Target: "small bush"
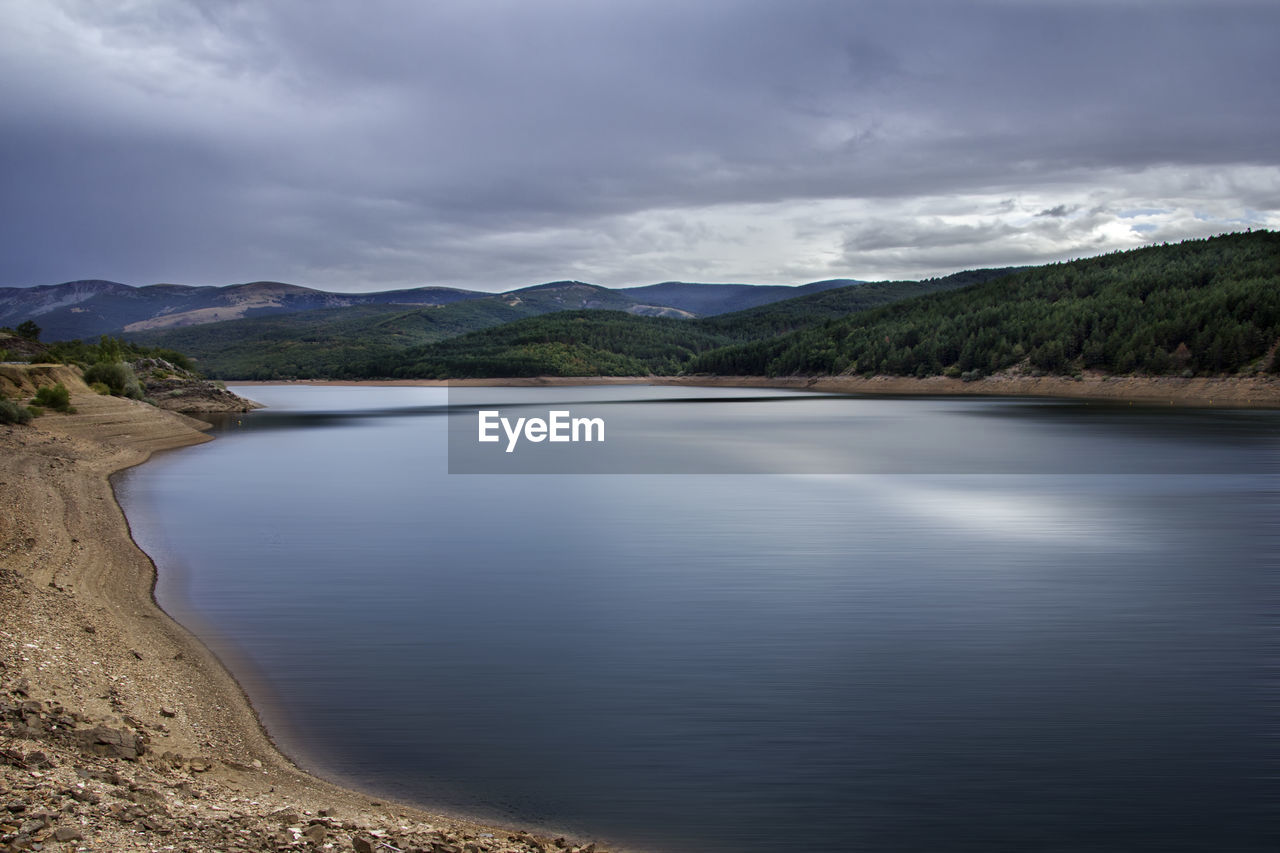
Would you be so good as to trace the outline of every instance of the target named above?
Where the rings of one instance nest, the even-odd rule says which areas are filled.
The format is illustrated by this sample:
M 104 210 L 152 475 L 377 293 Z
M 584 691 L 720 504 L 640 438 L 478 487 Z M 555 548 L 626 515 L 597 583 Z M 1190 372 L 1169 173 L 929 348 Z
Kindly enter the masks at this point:
M 38 389 L 32 402 L 39 406 L 49 408 L 65 413 L 71 409 L 68 389 L 61 382 L 51 386 L 43 386 Z
M 142 399 L 143 393 L 132 367 L 120 361 L 108 362 L 104 361 L 93 364 L 84 371 L 84 380 L 91 384 L 100 383 L 106 386 L 112 395 L 138 399 Z
M 111 392 L 109 387 L 104 383 L 95 381 L 90 384 L 90 388 L 99 395 L 110 395 Z
M 45 410 L 42 406 L 32 404 L 25 407 L 32 417 L 39 417 L 43 415 Z
M 27 408 L 6 399 L 0 399 L 0 424 L 26 424 L 32 419 L 33 413 Z

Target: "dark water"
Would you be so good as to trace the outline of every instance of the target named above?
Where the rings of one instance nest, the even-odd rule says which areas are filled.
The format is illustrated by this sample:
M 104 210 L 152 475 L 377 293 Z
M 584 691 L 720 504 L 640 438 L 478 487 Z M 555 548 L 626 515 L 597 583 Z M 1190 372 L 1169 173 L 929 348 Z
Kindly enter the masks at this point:
M 443 390 L 255 387 L 244 392 L 273 408 L 227 423 L 217 442 L 161 456 L 120 479 L 119 490 L 137 539 L 161 564 L 160 601 L 228 656 L 282 746 L 309 766 L 408 799 L 656 851 L 1256 851 L 1277 849 L 1276 576 L 1280 546 L 1277 413 L 1148 411 L 1007 400 L 881 400 L 714 390 L 588 389 L 510 392 L 586 401 L 630 397 L 755 398 L 713 407 L 675 400 L 646 404 L 645 429 L 663 430 L 670 454 L 689 461 L 726 453 L 777 460 L 778 475 L 448 475 Z M 955 473 L 944 459 L 1008 459 L 1048 459 L 1032 473 Z M 814 475 L 813 459 L 846 457 L 852 448 L 884 473 Z

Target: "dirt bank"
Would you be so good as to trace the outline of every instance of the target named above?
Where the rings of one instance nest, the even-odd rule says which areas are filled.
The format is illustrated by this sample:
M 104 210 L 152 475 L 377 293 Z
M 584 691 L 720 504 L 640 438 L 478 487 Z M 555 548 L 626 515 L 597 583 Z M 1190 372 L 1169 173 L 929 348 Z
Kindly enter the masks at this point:
M 237 684 L 214 656 L 153 603 L 154 566 L 132 541 L 107 476 L 146 460 L 152 452 L 208 441 L 201 422 L 134 401 L 94 394 L 71 368 L 5 367 L 0 379 L 24 391 L 49 378 L 68 385 L 76 414 L 47 413 L 27 427 L 0 427 L 0 850 L 79 849 L 123 851 L 305 850 L 543 851 L 573 847 L 568 843 L 431 814 L 367 796 L 304 774 L 274 748 Z
M 944 377 L 915 378 L 886 376 L 762 377 L 713 376 L 663 377 L 542 377 L 451 380 L 378 380 L 356 381 L 298 380 L 291 382 L 233 382 L 237 385 L 267 385 L 290 384 L 437 387 L 458 386 L 557 387 L 591 385 L 658 385 L 771 388 L 874 395 L 951 396 L 955 395 L 1048 397 L 1105 400 L 1153 405 L 1240 408 L 1280 408 L 1280 377 L 1265 376 L 1196 378 L 1119 376 L 1115 378 L 1092 373 L 1077 379 L 1059 376 L 1035 376 L 997 375 L 970 382 Z
M 1079 379 L 1057 376 L 1040 377 L 996 375 L 970 382 L 944 377 L 915 378 L 882 376 L 872 377 L 683 377 L 672 380 L 660 380 L 665 384 L 728 387 L 765 387 L 855 394 L 943 396 L 964 395 L 1068 398 L 1128 402 L 1150 405 L 1233 408 L 1280 408 L 1280 378 L 1262 376 L 1233 378 L 1117 377 L 1086 375 Z

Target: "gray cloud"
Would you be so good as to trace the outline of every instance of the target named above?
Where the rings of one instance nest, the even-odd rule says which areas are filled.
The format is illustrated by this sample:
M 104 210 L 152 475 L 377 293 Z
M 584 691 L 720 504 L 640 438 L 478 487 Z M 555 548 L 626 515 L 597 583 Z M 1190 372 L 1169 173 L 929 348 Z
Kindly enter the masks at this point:
M 776 280 L 916 274 L 943 264 L 1031 262 L 1103 250 L 1190 227 L 1194 236 L 1241 226 L 1280 226 L 1277 85 L 1280 63 L 1269 36 L 1280 28 L 1280 6 L 1261 2 L 704 2 L 367 2 L 314 1 L 105 4 L 6 0 L 0 10 L 9 37 L 0 49 L 0 149 L 5 171 L 0 285 L 45 283 L 79 277 L 209 283 L 273 277 L 344 290 L 441 283 L 495 289 L 569 276 L 615 285 L 676 278 Z M 1164 209 L 1163 219 L 1126 224 L 1129 209 Z M 1030 214 L 1021 201 L 999 211 L 995 200 L 1038 199 Z

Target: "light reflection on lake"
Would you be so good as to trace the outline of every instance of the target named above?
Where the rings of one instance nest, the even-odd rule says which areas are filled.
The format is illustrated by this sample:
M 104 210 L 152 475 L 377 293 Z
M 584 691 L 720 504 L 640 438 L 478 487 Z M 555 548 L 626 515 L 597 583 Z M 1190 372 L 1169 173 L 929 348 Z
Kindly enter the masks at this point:
M 620 430 L 636 410 L 665 458 L 610 459 L 625 470 L 717 470 L 719 474 L 449 475 L 444 388 L 253 387 L 241 391 L 271 408 L 225 421 L 218 441 L 159 457 L 119 479 L 119 492 L 138 540 L 160 565 L 159 601 L 228 655 L 281 745 L 308 766 L 402 797 L 529 826 L 544 825 L 657 851 L 922 850 L 1271 850 L 1274 839 L 1274 574 L 1277 567 L 1276 412 L 1142 411 L 1021 400 L 880 400 L 751 390 L 646 388 L 488 389 L 497 401 L 629 401 L 615 418 Z M 983 473 L 972 460 L 1034 460 L 1030 472 Z M 1111 460 L 1145 473 L 1110 473 L 1096 461 Z M 765 457 L 770 474 L 732 473 Z M 842 474 L 870 459 L 872 473 Z

